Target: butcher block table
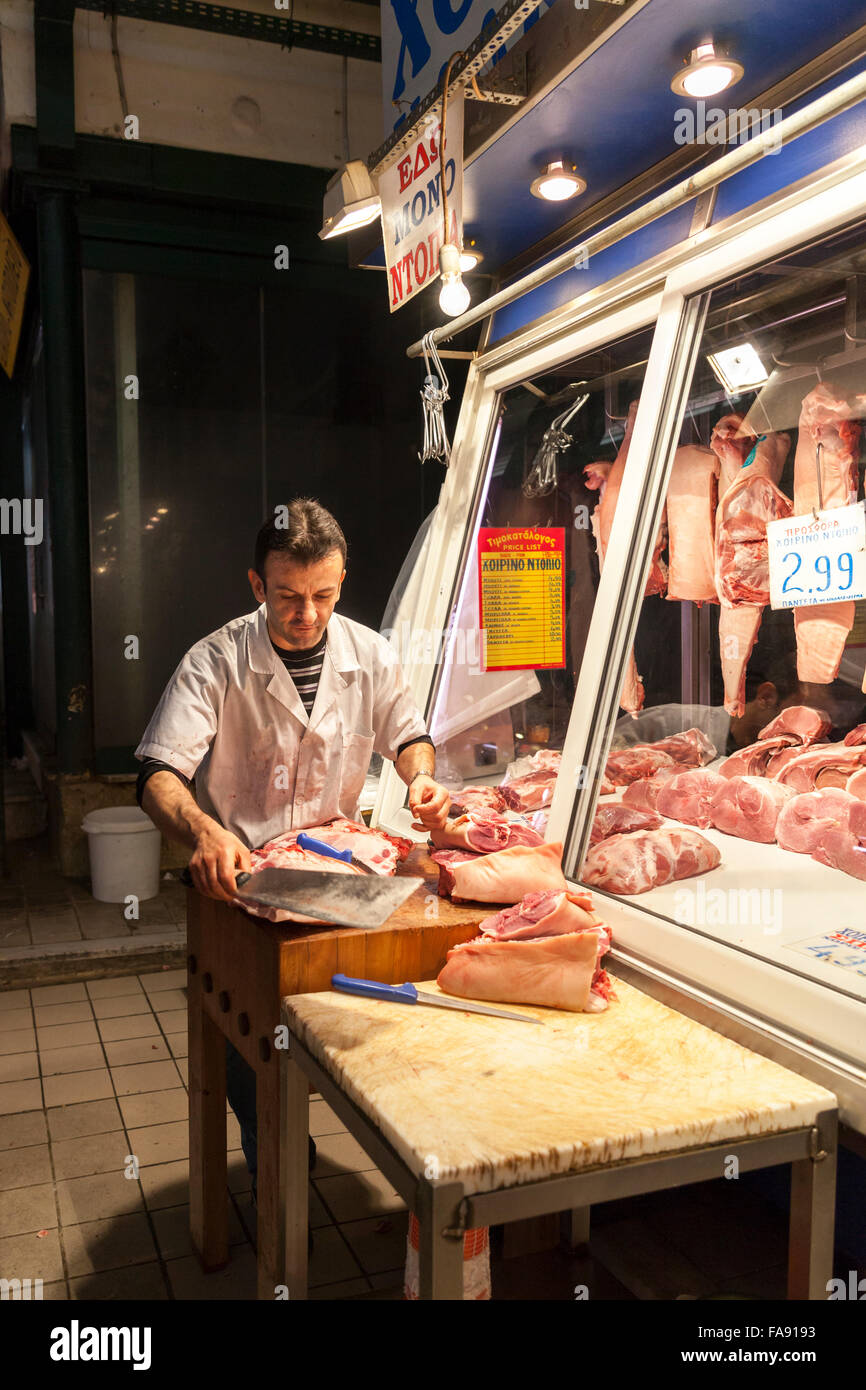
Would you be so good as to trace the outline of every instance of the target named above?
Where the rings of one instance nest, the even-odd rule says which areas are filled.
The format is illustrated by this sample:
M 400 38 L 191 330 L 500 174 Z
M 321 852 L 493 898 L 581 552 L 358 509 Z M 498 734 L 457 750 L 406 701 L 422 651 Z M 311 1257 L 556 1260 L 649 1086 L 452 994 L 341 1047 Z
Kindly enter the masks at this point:
M 464 1230 L 540 1215 L 588 1208 L 600 1201 L 696 1182 L 783 1162 L 792 1164 L 788 1290 L 790 1298 L 824 1299 L 832 1271 L 836 1154 L 837 1099 L 832 1093 L 696 1023 L 616 979 L 616 1001 L 602 1014 L 591 1015 L 520 1006 L 544 1027 L 430 1007 L 402 1005 L 333 992 L 296 994 L 282 1001 L 290 1048 L 281 1054 L 285 1139 L 281 1180 L 281 1219 L 285 1242 L 284 1282 L 292 1299 L 306 1297 L 308 1080 L 320 1092 L 419 1218 L 420 1297 L 428 1299 L 462 1299 Z M 419 987 L 439 993 L 435 981 Z
M 226 1189 L 227 1168 L 225 1039 L 229 1039 L 256 1073 L 258 1134 L 257 1231 L 259 1297 L 273 1299 L 283 1254 L 279 1223 L 279 1150 L 286 1123 L 280 1108 L 280 1073 L 275 1038 L 283 996 L 329 989 L 334 972 L 398 983 L 438 974 L 452 945 L 474 938 L 490 907 L 456 905 L 437 896 L 438 868 L 420 844 L 397 869 L 397 874 L 423 878 L 423 885 L 379 928 L 373 931 L 272 922 L 189 889 L 187 903 L 188 965 L 190 1164 L 190 1220 L 192 1240 L 205 1270 L 221 1269 L 228 1261 Z M 302 1136 L 296 1136 L 307 1154 L 308 1117 L 305 1111 Z

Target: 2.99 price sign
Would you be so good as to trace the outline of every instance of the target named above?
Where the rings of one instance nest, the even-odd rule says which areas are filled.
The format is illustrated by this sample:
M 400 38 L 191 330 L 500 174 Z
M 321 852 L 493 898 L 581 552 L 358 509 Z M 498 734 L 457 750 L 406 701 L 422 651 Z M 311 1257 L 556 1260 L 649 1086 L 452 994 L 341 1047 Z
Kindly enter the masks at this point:
M 848 506 L 824 510 L 767 523 L 771 607 L 775 610 L 866 598 L 866 511 L 862 502 Z

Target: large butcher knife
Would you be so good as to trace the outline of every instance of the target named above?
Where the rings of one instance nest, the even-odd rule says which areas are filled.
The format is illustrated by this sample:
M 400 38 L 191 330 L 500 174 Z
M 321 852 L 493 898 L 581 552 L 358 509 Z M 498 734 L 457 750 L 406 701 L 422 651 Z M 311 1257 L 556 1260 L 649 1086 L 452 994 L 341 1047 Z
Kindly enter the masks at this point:
M 370 929 L 381 926 L 425 880 L 420 877 L 342 874 L 305 869 L 266 867 L 253 874 L 240 874 L 237 878 L 237 897 L 241 900 L 346 926 Z

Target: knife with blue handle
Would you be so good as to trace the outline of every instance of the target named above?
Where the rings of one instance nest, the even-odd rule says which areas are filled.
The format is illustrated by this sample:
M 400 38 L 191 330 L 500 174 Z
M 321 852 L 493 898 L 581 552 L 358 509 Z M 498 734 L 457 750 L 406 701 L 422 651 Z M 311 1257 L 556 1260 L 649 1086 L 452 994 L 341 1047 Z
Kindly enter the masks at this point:
M 299 848 L 327 857 L 335 859 L 359 868 L 368 874 L 376 872 L 371 866 L 348 849 L 342 851 L 327 843 L 317 839 L 305 832 L 301 832 L 297 837 L 297 844 Z
M 510 1011 L 497 1009 L 471 1001 L 447 998 L 418 990 L 414 985 L 408 982 L 400 985 L 349 977 L 341 973 L 332 976 L 332 987 L 339 991 L 387 1001 L 409 1004 L 425 1004 L 537 1024 L 541 1024 L 541 1020 Z

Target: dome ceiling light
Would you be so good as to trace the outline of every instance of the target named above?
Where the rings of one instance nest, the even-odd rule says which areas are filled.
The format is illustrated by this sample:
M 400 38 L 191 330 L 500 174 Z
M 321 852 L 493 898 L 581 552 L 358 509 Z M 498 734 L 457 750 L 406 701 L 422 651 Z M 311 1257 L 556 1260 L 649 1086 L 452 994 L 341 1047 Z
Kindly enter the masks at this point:
M 711 40 L 693 49 L 688 60 L 671 81 L 671 89 L 678 95 L 696 99 L 714 96 L 731 87 L 743 77 L 744 69 L 742 65 L 718 53 L 715 45 Z
M 565 200 L 585 191 L 587 182 L 576 174 L 574 165 L 561 158 L 548 163 L 537 178 L 531 183 L 530 190 L 533 196 L 544 200 L 557 202 Z

